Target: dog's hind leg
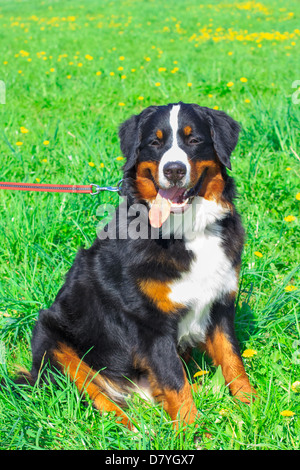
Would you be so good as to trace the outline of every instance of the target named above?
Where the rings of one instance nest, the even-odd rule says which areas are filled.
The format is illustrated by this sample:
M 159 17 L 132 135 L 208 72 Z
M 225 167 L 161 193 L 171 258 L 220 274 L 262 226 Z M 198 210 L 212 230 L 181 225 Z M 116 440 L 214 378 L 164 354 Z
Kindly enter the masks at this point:
M 121 407 L 114 402 L 114 395 L 120 398 L 121 394 L 121 390 L 114 384 L 109 381 L 99 373 L 95 371 L 82 360 L 73 349 L 66 345 L 60 344 L 58 348 L 53 353 L 53 357 L 62 370 L 73 380 L 80 392 L 86 392 L 92 400 L 96 408 L 101 412 L 115 412 L 120 422 L 132 430 L 133 426 Z

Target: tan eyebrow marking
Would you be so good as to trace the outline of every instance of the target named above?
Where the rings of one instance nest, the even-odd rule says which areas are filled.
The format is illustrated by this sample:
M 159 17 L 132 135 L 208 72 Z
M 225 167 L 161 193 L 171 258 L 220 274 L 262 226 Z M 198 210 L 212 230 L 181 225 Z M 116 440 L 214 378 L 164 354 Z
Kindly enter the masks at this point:
M 163 137 L 163 133 L 162 130 L 158 129 L 156 132 L 156 136 L 160 139 L 164 138 Z
M 189 126 L 185 126 L 183 130 L 184 131 L 184 135 L 188 136 L 189 135 L 192 133 L 192 128 L 188 125 Z

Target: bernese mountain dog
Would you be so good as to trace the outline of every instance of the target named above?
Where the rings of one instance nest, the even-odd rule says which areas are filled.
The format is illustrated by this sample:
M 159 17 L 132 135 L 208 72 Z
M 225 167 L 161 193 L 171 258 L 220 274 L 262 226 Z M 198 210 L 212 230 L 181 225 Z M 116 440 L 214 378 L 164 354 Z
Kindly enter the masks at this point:
M 125 159 L 122 191 L 123 201 L 116 210 L 113 218 L 98 235 L 91 248 L 80 250 L 52 306 L 40 312 L 32 337 L 32 367 L 30 372 L 23 371 L 16 382 L 33 384 L 41 380 L 56 380 L 52 370 L 59 370 L 69 375 L 80 391 L 87 393 L 99 411 L 115 412 L 118 420 L 131 428 L 131 424 L 124 410 L 128 398 L 133 391 L 139 390 L 162 404 L 175 426 L 185 426 L 195 421 L 197 413 L 182 356 L 193 347 L 198 347 L 209 355 L 216 366 L 220 365 L 226 382 L 233 396 L 244 402 L 249 402 L 256 393 L 250 384 L 243 365 L 234 329 L 235 301 L 237 292 L 244 233 L 240 218 L 234 206 L 235 189 L 233 180 L 226 171 L 231 168 L 230 157 L 237 143 L 240 126 L 224 112 L 180 102 L 161 106 L 151 106 L 131 117 L 120 126 L 119 133 L 121 149 Z

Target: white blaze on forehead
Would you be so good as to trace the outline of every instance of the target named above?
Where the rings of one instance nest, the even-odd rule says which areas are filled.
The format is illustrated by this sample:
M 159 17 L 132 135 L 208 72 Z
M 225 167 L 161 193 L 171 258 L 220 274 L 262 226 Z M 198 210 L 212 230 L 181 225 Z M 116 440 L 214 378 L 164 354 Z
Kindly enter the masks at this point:
M 170 121 L 169 119 L 170 125 L 172 130 L 173 142 L 176 141 L 177 144 L 177 140 L 178 122 L 178 117 L 180 109 L 180 105 L 174 105 L 171 110 L 170 113 Z
M 187 171 L 186 175 L 182 181 L 183 187 L 189 182 L 190 176 L 190 165 L 188 161 L 188 156 L 178 145 L 177 135 L 178 131 L 178 117 L 180 109 L 180 105 L 173 105 L 170 111 L 169 123 L 171 128 L 172 138 L 172 143 L 171 148 L 166 151 L 162 157 L 159 166 L 159 184 L 163 187 L 168 188 L 170 184 L 166 177 L 164 176 L 163 172 L 163 168 L 166 163 L 178 161 L 186 165 Z

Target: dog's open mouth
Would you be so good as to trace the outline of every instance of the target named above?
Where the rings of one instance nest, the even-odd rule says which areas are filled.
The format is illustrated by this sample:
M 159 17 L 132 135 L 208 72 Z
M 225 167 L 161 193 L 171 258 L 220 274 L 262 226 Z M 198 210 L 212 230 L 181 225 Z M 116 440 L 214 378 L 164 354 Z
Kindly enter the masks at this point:
M 159 188 L 155 199 L 151 206 L 149 213 L 149 220 L 152 227 L 157 228 L 161 227 L 162 225 L 167 219 L 171 213 L 183 213 L 192 201 L 193 198 L 198 194 L 206 175 L 206 169 L 205 169 L 194 187 L 189 189 L 175 186 L 168 189 L 161 189 Z
M 186 188 L 180 188 L 175 186 L 169 189 L 159 189 L 159 190 L 155 199 L 151 206 L 149 213 L 149 219 L 150 223 L 153 227 L 158 228 L 165 222 L 171 213 L 179 213 L 184 211 L 187 207 L 192 198 L 188 197 Z

